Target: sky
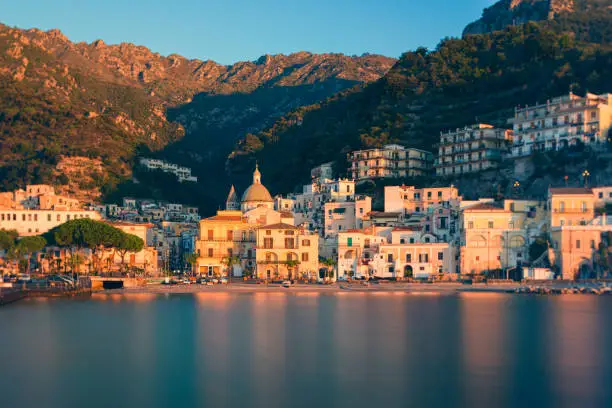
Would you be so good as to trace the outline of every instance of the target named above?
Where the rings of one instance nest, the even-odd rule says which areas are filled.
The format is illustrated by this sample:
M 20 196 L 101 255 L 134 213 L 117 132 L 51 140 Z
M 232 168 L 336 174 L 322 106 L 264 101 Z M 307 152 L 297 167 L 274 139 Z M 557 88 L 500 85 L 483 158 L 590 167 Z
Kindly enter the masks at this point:
M 308 51 L 316 53 L 338 52 L 350 55 L 373 53 L 396 57 L 419 46 L 434 48 L 443 37 L 459 36 L 465 25 L 479 17 L 483 8 L 492 5 L 496 0 L 198 0 L 150 1 L 134 0 L 1 0 L 0 23 L 21 28 L 60 29 L 70 40 L 91 42 L 101 38 L 107 44 L 129 42 L 145 46 L 163 55 L 176 54 L 203 60 L 213 60 L 222 64 L 231 64 L 238 61 L 255 60 L 262 55 Z

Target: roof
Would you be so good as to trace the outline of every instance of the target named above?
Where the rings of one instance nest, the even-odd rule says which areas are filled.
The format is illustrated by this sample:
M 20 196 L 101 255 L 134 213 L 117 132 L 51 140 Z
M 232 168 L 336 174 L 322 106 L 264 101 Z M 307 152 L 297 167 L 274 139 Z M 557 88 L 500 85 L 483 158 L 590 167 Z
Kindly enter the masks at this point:
M 284 223 L 275 223 L 277 224 L 272 224 L 263 226 L 258 228 L 259 229 L 288 229 L 295 230 L 299 229 L 299 228 L 293 225 L 288 224 Z
M 464 212 L 481 211 L 490 211 L 507 212 L 504 208 L 494 204 L 486 203 L 479 203 L 481 204 L 476 204 L 472 206 L 468 207 L 464 209 Z
M 242 202 L 273 202 L 273 199 L 266 187 L 258 183 L 254 183 L 246 189 L 242 197 Z
M 397 217 L 401 214 L 398 212 L 386 212 L 376 211 L 372 211 L 368 213 L 372 218 L 372 216 L 377 217 Z
M 242 215 L 238 216 L 228 215 L 217 215 L 207 218 L 206 218 L 202 221 L 242 221 Z
M 285 218 L 289 217 L 293 217 L 294 216 L 292 212 L 288 211 L 280 211 L 281 217 Z
M 421 231 L 422 227 L 420 225 L 417 225 L 413 226 L 409 226 L 395 227 L 391 230 L 394 231 Z
M 549 190 L 550 194 L 569 195 L 592 195 L 593 193 L 592 189 L 590 188 L 584 188 L 580 187 L 576 188 L 564 187 L 566 188 L 550 188 Z
M 141 227 L 145 227 L 150 228 L 154 227 L 154 224 L 150 223 L 135 223 L 123 221 L 114 221 L 110 223 L 110 224 L 114 226 L 124 226 Z

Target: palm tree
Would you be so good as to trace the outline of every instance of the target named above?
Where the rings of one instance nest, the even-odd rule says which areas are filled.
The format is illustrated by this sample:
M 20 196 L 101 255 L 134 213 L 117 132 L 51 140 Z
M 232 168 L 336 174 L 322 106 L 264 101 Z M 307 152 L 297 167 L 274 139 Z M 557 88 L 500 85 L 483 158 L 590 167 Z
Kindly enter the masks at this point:
M 241 264 L 240 263 L 240 258 L 236 256 L 228 256 L 224 258 L 223 258 L 222 262 L 226 267 L 227 274 L 228 278 L 228 283 L 231 283 L 231 278 L 233 270 L 233 265 Z
M 197 263 L 198 258 L 198 254 L 194 252 L 187 254 L 184 256 L 185 262 L 186 262 L 190 265 L 191 269 L 192 275 L 195 275 L 195 267 Z
M 330 269 L 333 274 L 333 269 L 336 264 L 336 262 L 334 259 L 330 258 L 324 258 L 321 262 L 322 264 L 326 266 L 325 280 L 326 279 L 327 280 L 330 274 Z

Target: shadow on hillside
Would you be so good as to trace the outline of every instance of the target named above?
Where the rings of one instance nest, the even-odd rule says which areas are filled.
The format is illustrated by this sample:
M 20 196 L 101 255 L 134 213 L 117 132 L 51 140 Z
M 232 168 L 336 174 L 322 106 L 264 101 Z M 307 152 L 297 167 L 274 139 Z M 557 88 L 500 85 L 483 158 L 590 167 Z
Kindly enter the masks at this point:
M 179 122 L 185 127 L 186 133 L 185 137 L 163 149 L 149 155 L 192 168 L 192 174 L 200 179 L 197 184 L 172 182 L 164 179 L 168 186 L 159 186 L 159 179 L 143 177 L 137 185 L 131 182 L 120 184 L 112 197 L 119 197 L 123 194 L 137 197 L 154 196 L 162 196 L 169 200 L 181 200 L 187 204 L 197 205 L 205 217 L 224 205 L 226 196 L 231 184 L 235 184 L 239 194 L 251 183 L 252 170 L 247 169 L 243 172 L 229 175 L 225 168 L 226 159 L 233 149 L 237 141 L 249 133 L 256 133 L 270 126 L 279 118 L 294 109 L 320 102 L 340 91 L 354 86 L 359 82 L 340 79 L 330 79 L 324 82 L 297 86 L 273 86 L 261 87 L 249 93 L 235 93 L 226 95 L 206 93 L 197 94 L 190 103 L 168 109 L 167 120 Z M 262 182 L 266 182 L 266 174 Z M 279 193 L 271 190 L 272 194 Z

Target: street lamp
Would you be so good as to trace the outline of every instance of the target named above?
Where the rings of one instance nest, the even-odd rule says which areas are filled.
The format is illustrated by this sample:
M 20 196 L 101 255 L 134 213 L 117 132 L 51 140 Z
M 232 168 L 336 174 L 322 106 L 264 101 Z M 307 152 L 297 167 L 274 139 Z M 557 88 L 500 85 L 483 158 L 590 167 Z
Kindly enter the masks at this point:
M 586 188 L 588 184 L 588 177 L 590 176 L 590 172 L 588 170 L 584 170 L 584 173 L 583 171 L 582 175 L 584 179 L 584 183 L 585 187 Z

